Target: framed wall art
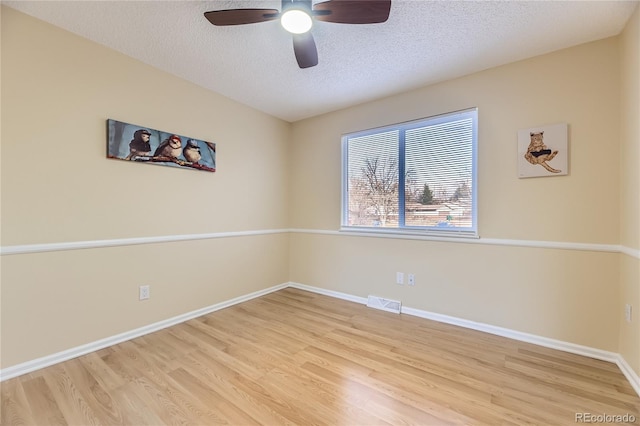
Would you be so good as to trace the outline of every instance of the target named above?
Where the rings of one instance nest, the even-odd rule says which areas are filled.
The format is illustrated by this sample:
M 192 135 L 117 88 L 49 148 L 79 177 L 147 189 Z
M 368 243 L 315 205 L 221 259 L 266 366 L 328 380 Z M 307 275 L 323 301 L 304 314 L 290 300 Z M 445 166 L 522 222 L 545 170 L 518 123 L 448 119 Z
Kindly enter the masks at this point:
M 216 172 L 216 143 L 209 142 L 147 127 L 108 119 L 107 124 L 107 157 L 109 158 L 142 163 L 146 163 L 181 168 L 212 172 Z
M 538 177 L 559 176 L 568 174 L 568 123 L 559 123 L 561 124 L 548 125 L 519 130 L 518 133 L 518 177 L 523 178 Z

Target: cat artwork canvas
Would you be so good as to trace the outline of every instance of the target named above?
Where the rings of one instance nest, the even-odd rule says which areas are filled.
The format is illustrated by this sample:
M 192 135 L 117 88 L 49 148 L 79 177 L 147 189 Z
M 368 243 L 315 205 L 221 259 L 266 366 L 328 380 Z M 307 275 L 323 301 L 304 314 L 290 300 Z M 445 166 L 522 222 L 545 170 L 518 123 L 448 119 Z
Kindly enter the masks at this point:
M 518 135 L 518 177 L 522 178 L 556 176 L 568 175 L 568 126 L 565 122 L 559 124 L 542 126 L 519 130 Z

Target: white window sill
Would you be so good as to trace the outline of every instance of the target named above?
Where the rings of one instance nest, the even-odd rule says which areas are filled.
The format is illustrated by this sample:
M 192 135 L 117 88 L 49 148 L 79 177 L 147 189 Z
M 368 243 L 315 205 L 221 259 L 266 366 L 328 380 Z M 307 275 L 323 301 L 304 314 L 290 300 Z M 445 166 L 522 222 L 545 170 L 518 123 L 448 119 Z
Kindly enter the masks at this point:
M 340 233 L 350 235 L 373 236 L 377 237 L 398 238 L 418 239 L 429 240 L 438 240 L 440 241 L 466 239 L 479 239 L 478 231 L 449 229 L 447 230 L 432 230 L 404 228 L 391 228 L 369 227 L 354 227 L 344 226 L 339 229 Z

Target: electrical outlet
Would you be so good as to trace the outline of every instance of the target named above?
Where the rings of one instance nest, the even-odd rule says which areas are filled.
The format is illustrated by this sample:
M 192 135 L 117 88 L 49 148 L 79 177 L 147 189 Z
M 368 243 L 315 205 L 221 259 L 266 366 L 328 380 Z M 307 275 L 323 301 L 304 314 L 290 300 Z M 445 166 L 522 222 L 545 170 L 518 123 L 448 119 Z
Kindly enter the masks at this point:
M 631 322 L 632 320 L 632 307 L 630 304 L 626 304 L 625 307 L 625 318 L 627 322 Z
M 402 285 L 404 284 L 404 273 L 402 272 L 397 272 L 396 275 L 396 283 Z
M 145 300 L 150 298 L 150 286 L 148 285 L 144 285 L 139 287 L 139 300 Z
M 408 276 L 408 285 L 410 286 L 414 286 L 415 284 L 415 274 L 409 273 Z

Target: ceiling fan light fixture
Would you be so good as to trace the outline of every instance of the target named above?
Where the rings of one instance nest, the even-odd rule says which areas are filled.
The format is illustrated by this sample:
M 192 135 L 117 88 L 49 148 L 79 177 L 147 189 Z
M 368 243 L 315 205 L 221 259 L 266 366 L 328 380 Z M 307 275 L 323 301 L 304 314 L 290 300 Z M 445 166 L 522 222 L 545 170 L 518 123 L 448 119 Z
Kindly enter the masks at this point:
M 306 12 L 302 10 L 298 9 L 290 9 L 282 14 L 281 19 L 281 23 L 284 29 L 291 33 L 296 34 L 302 34 L 308 32 L 311 28 L 313 24 L 311 16 Z
M 205 12 L 204 16 L 212 24 L 218 26 L 227 26 L 259 23 L 280 19 L 282 27 L 292 35 L 293 49 L 296 60 L 301 69 L 312 67 L 318 65 L 318 53 L 314 39 L 310 31 L 313 25 L 314 20 L 325 22 L 345 24 L 372 24 L 385 22 L 389 17 L 392 0 L 281 0 L 281 9 L 247 8 L 216 10 Z

